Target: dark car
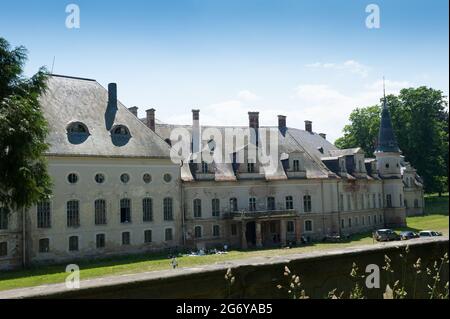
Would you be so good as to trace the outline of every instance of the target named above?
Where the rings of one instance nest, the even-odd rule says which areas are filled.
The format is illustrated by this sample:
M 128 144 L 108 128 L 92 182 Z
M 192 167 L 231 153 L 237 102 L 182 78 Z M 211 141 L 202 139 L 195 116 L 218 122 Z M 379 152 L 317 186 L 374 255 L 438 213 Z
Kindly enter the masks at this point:
M 375 240 L 380 241 L 390 241 L 399 240 L 400 238 L 400 236 L 394 231 L 390 229 L 378 229 L 380 230 L 376 230 L 373 234 Z
M 405 231 L 400 233 L 401 240 L 407 240 L 411 239 L 418 238 L 420 237 L 418 233 L 411 231 Z

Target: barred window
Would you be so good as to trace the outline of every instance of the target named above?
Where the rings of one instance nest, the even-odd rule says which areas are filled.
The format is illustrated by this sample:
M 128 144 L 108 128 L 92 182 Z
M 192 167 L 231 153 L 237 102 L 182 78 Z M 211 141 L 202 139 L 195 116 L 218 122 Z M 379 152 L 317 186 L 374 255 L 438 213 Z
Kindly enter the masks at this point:
M 4 207 L 0 207 L 0 229 L 4 229 L 4 230 L 8 229 L 8 219 L 9 211 L 8 209 Z
M 219 237 L 220 235 L 220 226 L 218 225 L 214 225 L 213 228 L 213 236 L 215 237 Z
M 294 222 L 292 221 L 287 221 L 287 232 L 292 233 L 296 230 L 295 229 Z
M 293 197 L 291 196 L 287 196 L 285 200 L 286 200 L 286 209 L 289 210 L 293 210 L 294 206 L 293 208 Z
M 131 200 L 127 198 L 125 198 L 120 200 L 120 219 L 121 223 L 130 223 L 131 221 Z
M 7 242 L 0 242 L 0 257 L 4 257 L 8 255 L 8 251 Z
M 373 203 L 372 204 L 373 208 L 376 208 L 376 194 L 372 194 L 372 201 Z
M 267 208 L 270 212 L 271 211 L 275 210 L 275 198 L 273 197 L 268 197 L 267 200 Z
M 122 245 L 130 245 L 130 232 L 123 232 L 122 235 Z
M 200 218 L 202 215 L 202 210 L 201 199 L 194 199 L 193 203 L 194 211 L 194 217 L 196 218 Z
M 70 237 L 69 238 L 69 251 L 78 251 L 79 249 L 79 240 L 78 236 L 72 236 Z
M 202 236 L 202 227 L 200 226 L 195 226 L 194 229 L 194 237 L 197 238 L 201 238 Z
M 212 216 L 216 217 L 220 216 L 220 200 L 216 198 L 214 199 L 212 199 Z
M 163 202 L 164 220 L 167 221 L 172 221 L 173 219 L 173 202 L 172 198 L 171 198 L 167 197 L 169 198 L 164 198 Z
M 304 224 L 305 226 L 305 231 L 310 232 L 314 231 L 313 230 L 313 228 L 312 221 L 310 220 L 306 220 Z
M 145 198 L 142 200 L 143 214 L 143 221 L 145 222 L 149 222 L 153 220 L 153 210 L 152 199 L 150 198 Z
M 40 228 L 49 228 L 52 226 L 51 221 L 51 216 L 50 203 L 49 201 L 45 201 L 37 204 L 37 227 Z
M 144 233 L 144 243 L 151 243 L 152 241 L 152 230 L 145 230 Z
M 165 241 L 169 241 L 173 240 L 173 232 L 172 228 L 166 228 L 165 231 Z
M 80 226 L 79 209 L 79 201 L 77 200 L 72 200 L 67 202 L 67 227 L 78 227 Z
M 250 198 L 249 199 L 249 211 L 256 211 L 256 198 L 252 197 Z
M 233 212 L 239 211 L 238 210 L 237 198 L 230 198 L 230 210 Z
M 105 234 L 97 234 L 96 237 L 96 248 L 104 248 L 106 243 L 105 236 Z
M 386 204 L 388 208 L 391 208 L 392 206 L 392 198 L 391 194 L 387 194 L 386 197 Z
M 247 165 L 247 169 L 248 173 L 255 173 L 255 163 L 248 163 Z
M 305 195 L 303 198 L 304 208 L 304 212 L 310 212 L 312 211 L 312 207 L 311 196 L 309 195 Z
M 38 244 L 39 253 L 48 253 L 50 251 L 50 247 L 49 246 L 50 242 L 49 238 L 44 238 L 39 240 L 39 246 Z
M 99 200 L 95 200 L 94 204 L 95 214 L 95 224 L 98 225 L 105 225 L 107 224 L 106 211 L 106 201 L 102 199 L 97 199 Z
M 207 174 L 208 172 L 208 165 L 207 163 L 202 161 L 201 166 L 201 170 L 203 174 Z

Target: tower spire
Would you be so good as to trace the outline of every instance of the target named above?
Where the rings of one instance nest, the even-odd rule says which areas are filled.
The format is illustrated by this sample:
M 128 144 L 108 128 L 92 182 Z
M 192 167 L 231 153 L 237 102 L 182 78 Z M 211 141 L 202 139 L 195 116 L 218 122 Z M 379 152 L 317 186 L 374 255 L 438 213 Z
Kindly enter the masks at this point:
M 385 85 L 385 78 L 383 75 L 383 107 L 384 109 L 387 108 L 386 96 Z

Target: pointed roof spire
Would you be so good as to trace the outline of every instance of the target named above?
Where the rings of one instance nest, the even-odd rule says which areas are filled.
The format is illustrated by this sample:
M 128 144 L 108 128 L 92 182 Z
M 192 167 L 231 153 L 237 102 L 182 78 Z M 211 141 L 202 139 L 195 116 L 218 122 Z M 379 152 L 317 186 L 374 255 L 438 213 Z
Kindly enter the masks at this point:
M 385 91 L 385 80 L 383 76 L 383 105 L 379 132 L 378 143 L 377 147 L 375 151 L 376 153 L 381 152 L 392 152 L 399 153 L 401 152 L 398 145 L 392 126 L 392 124 L 387 104 L 387 101 Z

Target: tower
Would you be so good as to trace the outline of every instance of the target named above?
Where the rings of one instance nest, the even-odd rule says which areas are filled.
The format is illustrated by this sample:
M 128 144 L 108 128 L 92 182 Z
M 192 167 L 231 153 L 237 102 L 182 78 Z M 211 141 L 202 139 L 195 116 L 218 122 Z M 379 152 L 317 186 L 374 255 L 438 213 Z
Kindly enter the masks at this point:
M 401 151 L 398 145 L 393 129 L 390 115 L 387 104 L 383 79 L 383 91 L 384 95 L 380 126 L 377 147 L 375 151 L 375 155 L 377 160 L 377 167 L 378 173 L 382 180 L 383 206 L 386 226 L 391 227 L 406 226 L 406 216 L 404 204 L 403 183 L 401 175 Z

